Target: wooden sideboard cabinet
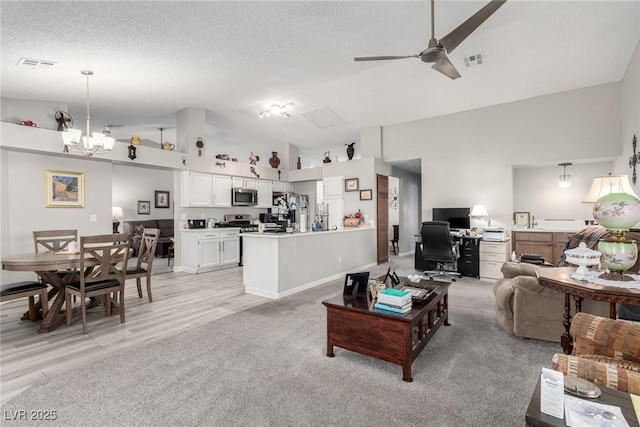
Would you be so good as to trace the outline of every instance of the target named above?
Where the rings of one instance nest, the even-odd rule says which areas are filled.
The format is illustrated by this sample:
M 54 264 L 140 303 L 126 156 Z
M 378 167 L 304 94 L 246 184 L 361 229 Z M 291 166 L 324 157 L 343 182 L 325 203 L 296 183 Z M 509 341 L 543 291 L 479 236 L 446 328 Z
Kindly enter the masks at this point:
M 538 254 L 543 256 L 545 260 L 555 265 L 562 255 L 562 249 L 565 243 L 574 233 L 568 232 L 538 231 L 514 231 L 512 233 L 513 247 L 518 259 L 523 253 L 532 254 Z

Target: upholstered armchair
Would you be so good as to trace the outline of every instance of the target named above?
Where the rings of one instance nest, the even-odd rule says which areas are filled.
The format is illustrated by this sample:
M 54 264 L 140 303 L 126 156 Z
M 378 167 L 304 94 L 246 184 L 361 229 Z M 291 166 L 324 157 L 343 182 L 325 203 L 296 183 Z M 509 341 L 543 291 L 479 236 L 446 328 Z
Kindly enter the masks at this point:
M 560 337 L 565 331 L 563 321 L 565 294 L 561 292 L 540 286 L 535 273 L 536 268 L 546 268 L 541 266 L 526 263 L 506 262 L 502 268 L 503 278 L 498 280 L 493 287 L 495 298 L 496 317 L 500 326 L 509 332 L 517 336 L 555 342 L 560 342 Z M 609 303 L 585 299 L 582 303 L 582 311 L 603 316 L 607 316 L 609 312 Z M 575 313 L 575 307 L 572 300 L 572 313 Z
M 596 381 L 599 385 L 635 394 L 640 394 L 640 324 L 596 316 L 581 312 L 576 314 L 573 318 L 570 329 L 574 342 L 573 355 L 557 353 L 553 356 L 551 365 L 552 369 L 563 372 L 564 375 L 582 378 L 591 382 Z

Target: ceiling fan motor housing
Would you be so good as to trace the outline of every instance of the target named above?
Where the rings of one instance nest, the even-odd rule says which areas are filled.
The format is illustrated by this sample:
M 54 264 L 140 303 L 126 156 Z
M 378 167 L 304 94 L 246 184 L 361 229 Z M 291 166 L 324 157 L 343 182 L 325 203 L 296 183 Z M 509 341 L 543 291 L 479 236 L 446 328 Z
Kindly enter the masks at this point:
M 432 63 L 437 62 L 446 56 L 444 48 L 440 45 L 434 47 L 426 49 L 420 54 L 420 58 L 423 62 L 428 63 Z

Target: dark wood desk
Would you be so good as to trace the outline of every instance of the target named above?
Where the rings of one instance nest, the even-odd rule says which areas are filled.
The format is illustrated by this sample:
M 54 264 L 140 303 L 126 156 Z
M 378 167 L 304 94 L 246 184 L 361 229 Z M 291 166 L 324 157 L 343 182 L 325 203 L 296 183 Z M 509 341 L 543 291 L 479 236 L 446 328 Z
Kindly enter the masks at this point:
M 561 338 L 561 343 L 563 350 L 566 354 L 571 354 L 573 347 L 573 341 L 570 334 L 571 316 L 570 300 L 572 296 L 575 301 L 576 311 L 581 311 L 581 304 L 583 299 L 587 298 L 592 300 L 610 302 L 610 318 L 616 319 L 616 303 L 627 304 L 640 305 L 640 290 L 610 286 L 601 285 L 584 281 L 580 281 L 570 278 L 571 274 L 575 272 L 576 267 L 559 267 L 557 268 L 541 268 L 536 270 L 538 275 L 540 285 L 549 288 L 565 293 L 565 307 L 563 324 L 565 327 L 565 332 Z
M 80 254 L 57 254 L 52 251 L 28 253 L 13 255 L 2 259 L 2 269 L 11 271 L 34 272 L 52 287 L 48 294 L 49 301 L 52 301 L 47 314 L 44 318 L 38 331 L 40 333 L 52 331 L 65 322 L 64 312 L 62 309 L 65 299 L 65 285 L 71 282 L 77 278 L 77 271 L 72 271 L 80 268 Z M 69 274 L 60 276 L 55 272 L 69 270 Z M 97 261 L 94 263 L 88 261 L 90 266 L 97 265 Z
M 422 280 L 421 285 L 436 287 L 426 301 L 413 304 L 412 310 L 404 315 L 387 312 L 373 308 L 376 300 L 366 296 L 346 297 L 340 295 L 322 302 L 327 308 L 327 357 L 335 357 L 333 347 L 336 346 L 393 363 L 401 365 L 403 370 L 402 380 L 409 382 L 413 381 L 411 374 L 411 365 L 431 338 L 442 324 L 449 326 L 448 317 L 448 288 L 451 283 L 445 282 Z M 417 286 L 402 278 L 400 286 L 406 285 Z
M 598 403 L 620 407 L 624 416 L 630 427 L 640 427 L 639 421 L 635 414 L 632 401 L 628 393 L 605 387 L 600 387 L 602 394 L 599 398 L 588 400 Z M 525 423 L 526 427 L 566 427 L 565 419 L 561 419 L 545 414 L 540 411 L 540 378 L 537 383 L 530 402 L 526 412 Z

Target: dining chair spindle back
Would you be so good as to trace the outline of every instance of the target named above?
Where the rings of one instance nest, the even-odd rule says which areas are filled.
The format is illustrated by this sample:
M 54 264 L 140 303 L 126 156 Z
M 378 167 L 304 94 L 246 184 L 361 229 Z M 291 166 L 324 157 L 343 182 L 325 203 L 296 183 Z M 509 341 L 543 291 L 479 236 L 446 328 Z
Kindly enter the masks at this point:
M 131 234 L 108 234 L 106 235 L 84 236 L 80 237 L 80 273 L 80 280 L 69 284 L 65 288 L 66 314 L 66 325 L 71 325 L 73 311 L 71 297 L 78 296 L 81 306 L 83 333 L 87 334 L 87 312 L 92 311 L 103 311 L 107 316 L 111 315 L 114 306 L 119 310 L 121 324 L 125 322 L 124 290 L 125 276 L 131 242 Z M 102 297 L 105 308 L 99 307 L 92 309 L 88 308 L 87 298 Z M 87 265 L 89 259 L 97 261 L 97 265 L 91 267 Z M 122 265 L 119 269 L 118 264 Z
M 142 237 L 137 260 L 136 266 L 129 267 L 126 272 L 126 279 L 136 278 L 138 294 L 139 298 L 142 298 L 141 278 L 145 277 L 146 279 L 147 293 L 149 302 L 152 302 L 151 281 L 152 264 L 155 256 L 156 248 L 160 234 L 160 230 L 156 228 L 145 228 Z

